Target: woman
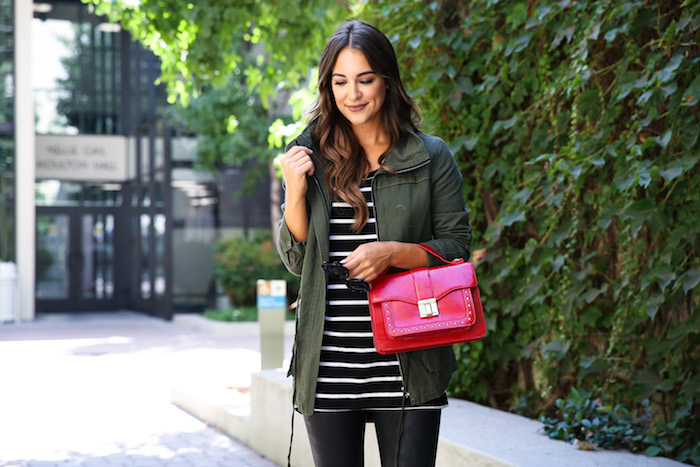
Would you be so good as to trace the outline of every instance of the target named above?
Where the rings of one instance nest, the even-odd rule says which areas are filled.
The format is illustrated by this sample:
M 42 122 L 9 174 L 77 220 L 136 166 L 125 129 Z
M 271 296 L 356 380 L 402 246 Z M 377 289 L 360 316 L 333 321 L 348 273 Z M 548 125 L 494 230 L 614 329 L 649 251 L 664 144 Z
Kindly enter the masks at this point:
M 439 261 L 414 244 L 427 243 L 445 258 L 468 257 L 471 233 L 462 193 L 462 179 L 452 156 L 443 140 L 418 132 L 419 111 L 402 86 L 394 50 L 387 38 L 376 28 L 358 21 L 343 24 L 330 38 L 323 51 L 319 66 L 319 96 L 309 126 L 289 145 L 281 163 L 285 184 L 284 216 L 280 224 L 278 248 L 288 270 L 302 277 L 297 310 L 297 328 L 290 374 L 294 376 L 294 406 L 304 417 L 316 466 L 363 466 L 363 440 L 366 421 L 374 421 L 383 466 L 431 466 L 435 461 L 441 408 L 447 405 L 445 391 L 457 364 L 451 347 L 380 356 L 373 346 L 365 285 L 390 268 L 408 269 L 440 265 Z

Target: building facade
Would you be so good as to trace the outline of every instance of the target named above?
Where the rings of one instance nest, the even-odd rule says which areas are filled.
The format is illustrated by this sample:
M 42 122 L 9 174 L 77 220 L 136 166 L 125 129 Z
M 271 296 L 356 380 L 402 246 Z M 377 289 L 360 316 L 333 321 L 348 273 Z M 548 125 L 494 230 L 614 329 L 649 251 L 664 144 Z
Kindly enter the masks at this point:
M 39 313 L 132 309 L 168 319 L 177 311 L 199 310 L 214 306 L 219 293 L 214 275 L 213 246 L 220 237 L 270 227 L 269 179 L 262 176 L 256 192 L 240 198 L 236 193 L 244 178 L 253 175 L 249 167 L 227 167 L 216 173 L 195 171 L 196 147 L 194 135 L 174 129 L 167 118 L 165 91 L 154 84 L 160 69 L 157 59 L 117 26 L 95 15 L 78 0 L 0 0 L 0 260 L 17 264 L 21 320 L 31 320 Z

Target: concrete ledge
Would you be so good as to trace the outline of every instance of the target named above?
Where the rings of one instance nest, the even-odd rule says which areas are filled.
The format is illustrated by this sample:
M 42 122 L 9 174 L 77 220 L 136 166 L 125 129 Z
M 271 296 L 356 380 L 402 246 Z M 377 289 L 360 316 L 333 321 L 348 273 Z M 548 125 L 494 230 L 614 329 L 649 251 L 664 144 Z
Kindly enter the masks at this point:
M 227 322 L 212 320 L 198 314 L 181 313 L 173 315 L 173 323 L 192 329 L 204 332 L 221 335 L 240 335 L 244 336 L 257 335 L 260 329 L 260 325 L 257 321 L 249 322 Z M 294 321 L 285 321 L 284 328 L 285 334 L 293 334 L 294 330 Z
M 248 445 L 249 443 L 248 437 L 250 421 L 250 396 L 225 388 L 218 389 L 171 388 L 171 402 L 202 421 L 223 431 L 228 435 Z
M 683 464 L 664 458 L 652 458 L 623 451 L 583 451 L 570 444 L 549 439 L 541 433 L 541 424 L 534 420 L 458 399 L 450 399 L 448 408 L 443 411 L 436 467 L 451 467 L 465 465 L 491 467 L 513 466 L 534 467 L 554 466 L 559 467 L 617 466 L 624 467 L 679 467 Z M 175 405 L 218 428 L 280 465 L 286 465 L 291 428 L 292 406 L 292 392 L 291 379 L 281 370 L 263 370 L 253 375 L 250 397 L 231 390 L 223 392 L 172 389 L 172 400 Z M 295 422 L 292 462 L 293 467 L 306 467 L 313 464 L 302 417 L 295 413 Z M 366 445 L 366 467 L 380 467 L 376 438 L 372 429 L 367 429 Z

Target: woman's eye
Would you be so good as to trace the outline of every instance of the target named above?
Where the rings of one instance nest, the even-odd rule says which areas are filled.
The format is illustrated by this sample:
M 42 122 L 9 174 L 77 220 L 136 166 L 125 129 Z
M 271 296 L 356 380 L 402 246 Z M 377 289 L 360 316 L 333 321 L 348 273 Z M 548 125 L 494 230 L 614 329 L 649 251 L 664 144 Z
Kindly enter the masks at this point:
M 333 85 L 336 86 L 341 86 L 346 84 L 346 82 L 340 81 L 336 82 L 334 82 Z
M 359 82 L 362 84 L 369 84 L 373 83 L 374 80 L 372 79 L 370 80 L 366 80 Z

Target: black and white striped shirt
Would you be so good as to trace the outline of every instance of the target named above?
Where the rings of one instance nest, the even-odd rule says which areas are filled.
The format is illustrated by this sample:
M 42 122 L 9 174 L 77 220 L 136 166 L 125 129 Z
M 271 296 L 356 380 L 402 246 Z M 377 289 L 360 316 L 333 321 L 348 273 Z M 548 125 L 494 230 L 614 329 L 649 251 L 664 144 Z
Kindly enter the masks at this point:
M 403 387 L 398 358 L 394 355 L 382 355 L 376 352 L 373 344 L 367 294 L 349 291 L 344 282 L 328 277 L 327 302 L 323 338 L 316 394 L 315 410 L 320 412 L 377 409 L 400 409 L 402 405 Z M 363 182 L 360 188 L 365 197 L 369 212 L 369 220 L 360 232 L 351 231 L 354 215 L 352 207 L 347 203 L 340 201 L 333 201 L 330 219 L 330 261 L 340 261 L 361 244 L 377 240 L 375 215 L 371 194 L 371 182 L 375 173 L 371 173 Z M 406 402 L 406 409 L 444 407 L 448 401 L 443 397 L 422 406 L 411 406 Z

